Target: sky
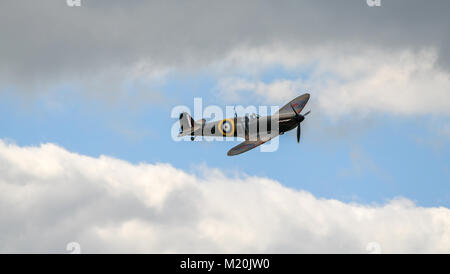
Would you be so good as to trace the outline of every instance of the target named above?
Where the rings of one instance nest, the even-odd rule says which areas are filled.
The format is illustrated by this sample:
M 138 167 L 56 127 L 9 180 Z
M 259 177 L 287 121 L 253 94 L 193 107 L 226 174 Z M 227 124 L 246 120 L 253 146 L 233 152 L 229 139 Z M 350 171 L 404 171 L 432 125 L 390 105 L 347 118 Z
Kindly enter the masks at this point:
M 266 253 L 450 253 L 450 73 L 448 1 L 381 1 L 381 7 L 371 7 L 363 0 L 331 1 L 145 1 L 81 0 L 81 6 L 70 7 L 63 1 L 6 1 L 0 3 L 0 193 L 0 253 L 68 253 L 68 243 L 78 243 L 83 253 L 180 253 Z M 194 98 L 202 98 L 203 107 L 250 106 L 282 106 L 297 96 L 307 92 L 312 96 L 305 109 L 312 112 L 302 124 L 302 140 L 297 144 L 294 130 L 279 137 L 279 148 L 274 152 L 262 152 L 257 149 L 229 158 L 225 153 L 242 140 L 178 142 L 172 138 L 172 128 L 179 126 L 175 107 L 184 106 L 194 112 Z

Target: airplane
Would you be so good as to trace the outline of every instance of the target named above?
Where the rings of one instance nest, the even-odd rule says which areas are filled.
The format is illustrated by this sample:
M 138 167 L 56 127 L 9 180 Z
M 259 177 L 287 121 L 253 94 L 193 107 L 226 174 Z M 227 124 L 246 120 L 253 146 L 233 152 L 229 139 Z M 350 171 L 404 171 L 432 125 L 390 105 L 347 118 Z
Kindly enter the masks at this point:
M 235 114 L 235 118 L 228 118 L 217 121 L 206 123 L 205 118 L 195 122 L 192 117 L 186 112 L 181 113 L 179 117 L 180 127 L 180 132 L 178 137 L 191 136 L 192 141 L 198 136 L 233 137 L 240 137 L 246 140 L 229 150 L 227 156 L 234 156 L 246 152 L 263 144 L 275 137 L 291 130 L 297 127 L 297 141 L 299 144 L 301 132 L 300 124 L 311 111 L 309 111 L 304 114 L 300 114 L 310 98 L 310 94 L 306 93 L 297 97 L 284 106 L 274 115 L 261 117 L 255 114 L 248 116 L 239 117 Z

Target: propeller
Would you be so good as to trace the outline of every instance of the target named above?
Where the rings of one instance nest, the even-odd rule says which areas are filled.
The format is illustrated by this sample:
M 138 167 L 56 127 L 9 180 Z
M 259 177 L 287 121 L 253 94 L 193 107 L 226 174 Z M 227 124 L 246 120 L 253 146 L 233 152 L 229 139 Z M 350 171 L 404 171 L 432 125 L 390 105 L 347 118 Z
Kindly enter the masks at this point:
M 295 114 L 295 119 L 297 123 L 297 143 L 299 143 L 301 134 L 301 130 L 300 123 L 304 120 L 306 115 L 308 115 L 311 111 L 306 112 L 304 115 L 302 115 L 296 112 L 295 108 L 294 108 L 291 103 L 291 105 L 290 105 Z

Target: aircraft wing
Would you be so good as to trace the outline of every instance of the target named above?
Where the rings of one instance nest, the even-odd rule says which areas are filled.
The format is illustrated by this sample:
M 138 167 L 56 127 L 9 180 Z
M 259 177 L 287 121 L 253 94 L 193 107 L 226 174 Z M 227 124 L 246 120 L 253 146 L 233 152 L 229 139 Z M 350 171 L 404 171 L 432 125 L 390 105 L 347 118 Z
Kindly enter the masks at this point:
M 248 151 L 259 146 L 260 145 L 265 143 L 270 140 L 272 139 L 270 138 L 263 140 L 260 139 L 255 141 L 251 141 L 247 140 L 234 147 L 230 150 L 229 150 L 227 154 L 228 156 L 232 156 L 240 154 Z
M 293 113 L 292 109 L 293 107 L 295 109 L 297 113 L 300 113 L 303 109 L 304 107 L 307 103 L 310 97 L 310 94 L 306 93 L 294 99 L 284 106 L 279 110 L 279 114 Z

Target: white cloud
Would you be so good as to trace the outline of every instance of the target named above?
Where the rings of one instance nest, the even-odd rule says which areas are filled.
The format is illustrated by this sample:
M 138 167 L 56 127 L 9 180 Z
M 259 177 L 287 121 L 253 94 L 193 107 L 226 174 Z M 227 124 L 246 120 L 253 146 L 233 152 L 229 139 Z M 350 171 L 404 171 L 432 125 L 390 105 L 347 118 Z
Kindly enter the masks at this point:
M 436 50 L 430 49 L 418 51 L 405 50 L 399 51 L 353 48 L 353 51 L 345 47 L 319 47 L 315 49 L 291 49 L 280 47 L 254 49 L 244 49 L 233 52 L 224 62 L 224 67 L 235 66 L 241 71 L 244 76 L 230 77 L 221 80 L 218 86 L 219 91 L 230 99 L 234 98 L 241 99 L 240 94 L 251 94 L 264 98 L 267 103 L 275 103 L 282 104 L 306 90 L 313 94 L 314 102 L 321 112 L 333 117 L 344 115 L 349 113 L 363 115 L 371 113 L 385 113 L 397 115 L 422 115 L 426 114 L 445 115 L 450 115 L 450 74 L 438 66 Z M 300 71 L 306 71 L 304 75 L 299 75 L 298 79 L 278 79 L 268 83 L 261 82 L 259 75 L 264 69 L 274 65 L 281 65 L 288 69 L 296 69 Z
M 218 88 L 222 94 L 225 94 L 228 99 L 233 99 L 233 101 L 239 101 L 244 99 L 249 94 L 242 94 L 244 90 L 244 92 L 249 92 L 254 94 L 251 95 L 256 95 L 265 99 L 266 102 L 270 102 L 274 103 L 290 101 L 294 97 L 298 96 L 298 90 L 297 85 L 295 82 L 287 80 L 277 80 L 269 84 L 264 83 L 260 81 L 256 82 L 253 82 L 243 78 L 226 78 L 220 80 L 218 84 Z
M 450 252 L 450 210 L 446 208 L 425 208 L 416 206 L 406 199 L 395 199 L 384 205 L 363 205 L 317 198 L 310 193 L 287 188 L 272 179 L 246 176 L 228 177 L 218 170 L 208 170 L 200 176 L 179 170 L 168 164 L 144 164 L 134 165 L 124 161 L 104 156 L 93 158 L 69 152 L 53 144 L 46 144 L 39 147 L 21 147 L 0 141 L 0 252 L 65 252 L 66 244 L 73 241 L 81 243 L 82 252 L 367 252 L 366 247 L 371 242 L 380 243 L 383 252 Z

